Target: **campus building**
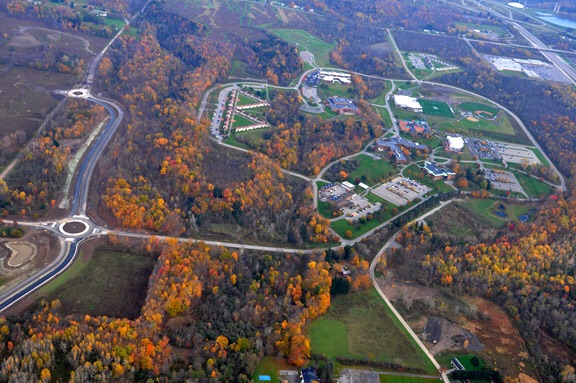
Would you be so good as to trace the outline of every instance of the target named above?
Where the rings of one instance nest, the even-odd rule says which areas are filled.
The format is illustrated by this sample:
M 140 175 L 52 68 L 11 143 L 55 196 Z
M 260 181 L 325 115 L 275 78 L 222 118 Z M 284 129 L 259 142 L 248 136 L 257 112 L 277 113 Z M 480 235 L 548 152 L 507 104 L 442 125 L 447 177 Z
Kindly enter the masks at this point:
M 456 175 L 456 173 L 449 169 L 440 166 L 436 163 L 427 161 L 420 167 L 425 173 L 426 171 L 427 176 L 435 180 L 453 180 Z
M 414 135 L 423 134 L 428 134 L 432 132 L 426 121 L 422 120 L 399 120 L 399 128 L 401 132 L 410 134 Z
M 446 151 L 457 153 L 461 153 L 464 147 L 464 142 L 461 136 L 447 136 L 445 144 L 445 147 Z
M 404 153 L 402 148 L 409 150 L 415 149 L 420 150 L 428 150 L 428 146 L 418 143 L 412 141 L 401 137 L 391 137 L 393 138 L 379 139 L 377 140 L 376 145 L 377 150 L 380 151 L 387 150 L 393 153 L 395 163 L 400 164 L 408 163 L 408 159 Z
M 422 112 L 423 110 L 421 105 L 417 99 L 412 97 L 400 95 L 398 95 L 400 94 L 394 95 L 394 102 L 396 106 L 401 108 L 410 109 L 416 112 Z
M 319 75 L 322 80 L 328 82 L 344 84 L 350 84 L 351 82 L 351 74 L 347 73 L 330 71 L 320 70 Z
M 328 97 L 328 105 L 331 110 L 340 114 L 360 114 L 360 110 L 356 107 L 352 101 L 348 99 L 340 97 Z

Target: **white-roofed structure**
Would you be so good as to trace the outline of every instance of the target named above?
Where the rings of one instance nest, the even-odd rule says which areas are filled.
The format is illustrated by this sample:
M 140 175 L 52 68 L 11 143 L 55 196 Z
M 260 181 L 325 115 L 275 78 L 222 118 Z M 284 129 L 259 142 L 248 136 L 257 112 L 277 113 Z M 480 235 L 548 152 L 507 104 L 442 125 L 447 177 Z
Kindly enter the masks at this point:
M 406 108 L 411 109 L 417 112 L 422 112 L 422 107 L 418 100 L 415 98 L 407 96 L 399 95 L 394 95 L 394 102 L 397 107 Z
M 447 143 L 446 148 L 449 152 L 450 151 L 458 153 L 461 152 L 464 146 L 464 142 L 461 136 L 447 136 Z
M 508 5 L 514 8 L 520 9 L 524 9 L 525 8 L 523 4 L 516 2 L 509 2 Z

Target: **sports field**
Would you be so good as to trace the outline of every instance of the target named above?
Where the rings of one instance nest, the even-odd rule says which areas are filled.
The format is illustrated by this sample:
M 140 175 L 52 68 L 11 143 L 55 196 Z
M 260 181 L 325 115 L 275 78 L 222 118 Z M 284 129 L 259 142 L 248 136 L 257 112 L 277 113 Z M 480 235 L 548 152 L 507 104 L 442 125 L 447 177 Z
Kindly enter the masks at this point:
M 488 118 L 494 117 L 501 111 L 497 108 L 483 104 L 474 102 L 463 102 L 457 106 L 465 111 L 468 111 L 476 114 L 483 115 Z
M 444 117 L 448 117 L 452 118 L 454 116 L 450 108 L 446 102 L 441 101 L 422 99 L 418 99 L 423 109 L 423 113 L 426 114 Z

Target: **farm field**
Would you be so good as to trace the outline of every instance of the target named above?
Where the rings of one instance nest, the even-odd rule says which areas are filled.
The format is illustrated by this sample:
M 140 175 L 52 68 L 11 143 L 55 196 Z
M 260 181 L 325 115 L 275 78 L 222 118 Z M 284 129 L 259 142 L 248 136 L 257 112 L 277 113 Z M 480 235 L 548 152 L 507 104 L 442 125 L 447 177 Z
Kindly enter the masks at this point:
M 325 316 L 314 321 L 310 328 L 311 344 L 313 353 L 323 355 L 332 359 L 339 356 L 363 359 L 368 359 L 372 356 L 378 361 L 397 363 L 403 366 L 420 369 L 432 374 L 436 372 L 433 365 L 425 357 L 412 341 L 389 311 L 374 288 L 368 291 L 334 296 L 330 308 Z
M 321 67 L 326 67 L 331 65 L 329 59 L 329 52 L 336 46 L 320 39 L 313 35 L 303 30 L 293 29 L 273 29 L 272 32 L 282 39 L 290 43 L 296 43 L 303 48 L 300 50 L 308 50 L 313 53 L 316 64 Z
M 144 302 L 148 283 L 148 278 L 154 266 L 156 257 L 151 255 L 109 250 L 96 250 L 88 261 L 80 255 L 78 265 L 66 271 L 62 276 L 42 290 L 48 293 L 46 297 L 48 301 L 59 299 L 64 313 L 71 314 L 105 315 L 112 317 L 120 317 L 133 318 L 137 317 Z M 117 291 L 123 291 L 119 295 Z M 130 273 L 125 272 L 130 269 Z
M 383 375 L 379 375 L 379 379 L 380 383 L 437 383 L 439 379 L 435 378 L 413 377 L 405 376 Z

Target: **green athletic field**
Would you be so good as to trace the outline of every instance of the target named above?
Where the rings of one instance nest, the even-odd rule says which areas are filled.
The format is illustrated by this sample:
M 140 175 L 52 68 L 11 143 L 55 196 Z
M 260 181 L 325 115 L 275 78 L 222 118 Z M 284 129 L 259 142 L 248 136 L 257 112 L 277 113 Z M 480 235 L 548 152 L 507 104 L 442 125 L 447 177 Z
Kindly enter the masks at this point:
M 426 114 L 438 116 L 445 117 L 453 118 L 454 116 L 452 112 L 447 103 L 440 101 L 431 100 L 423 99 L 418 99 L 423 109 L 423 113 Z

